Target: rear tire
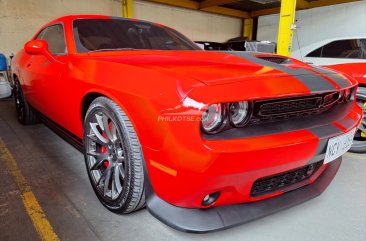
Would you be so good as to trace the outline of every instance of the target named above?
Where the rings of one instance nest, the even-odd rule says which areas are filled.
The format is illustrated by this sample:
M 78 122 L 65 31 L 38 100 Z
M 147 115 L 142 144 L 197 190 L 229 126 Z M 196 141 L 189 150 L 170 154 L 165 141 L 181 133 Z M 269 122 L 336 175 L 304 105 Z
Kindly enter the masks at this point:
M 26 125 L 35 124 L 39 122 L 37 117 L 34 112 L 32 108 L 28 103 L 24 95 L 20 84 L 18 80 L 15 79 L 13 92 L 15 103 L 17 118 L 20 123 L 24 125 Z
M 143 160 L 143 155 L 139 141 L 133 126 L 131 122 L 123 110 L 113 101 L 105 97 L 99 97 L 92 102 L 87 111 L 84 123 L 84 154 L 88 175 L 93 188 L 98 198 L 105 207 L 114 212 L 126 214 L 142 208 L 145 203 Z

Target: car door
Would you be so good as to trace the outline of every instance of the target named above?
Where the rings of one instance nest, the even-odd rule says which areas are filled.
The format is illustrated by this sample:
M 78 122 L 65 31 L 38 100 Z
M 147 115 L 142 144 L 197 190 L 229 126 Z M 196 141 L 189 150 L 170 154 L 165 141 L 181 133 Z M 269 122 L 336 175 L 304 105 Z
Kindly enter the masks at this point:
M 49 26 L 40 32 L 36 39 L 45 40 L 48 44 L 48 49 L 56 61 L 50 61 L 45 55 L 33 55 L 26 66 L 28 73 L 28 81 L 27 85 L 30 101 L 33 106 L 44 115 L 55 122 L 63 126 L 67 125 L 67 121 L 66 114 L 61 110 L 64 106 L 65 98 L 67 98 L 67 94 L 63 85 L 65 73 L 68 69 L 66 64 L 68 60 L 67 50 L 63 25 L 61 23 Z

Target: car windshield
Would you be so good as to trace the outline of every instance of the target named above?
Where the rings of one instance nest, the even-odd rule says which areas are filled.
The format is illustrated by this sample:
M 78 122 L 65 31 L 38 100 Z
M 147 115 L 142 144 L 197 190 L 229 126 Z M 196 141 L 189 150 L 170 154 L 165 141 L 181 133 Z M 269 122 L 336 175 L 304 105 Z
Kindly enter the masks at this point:
M 146 22 L 123 19 L 79 19 L 74 21 L 73 26 L 76 47 L 78 52 L 84 52 L 116 50 L 152 49 L 155 50 L 201 50 L 198 46 L 180 33 L 167 27 L 156 24 Z

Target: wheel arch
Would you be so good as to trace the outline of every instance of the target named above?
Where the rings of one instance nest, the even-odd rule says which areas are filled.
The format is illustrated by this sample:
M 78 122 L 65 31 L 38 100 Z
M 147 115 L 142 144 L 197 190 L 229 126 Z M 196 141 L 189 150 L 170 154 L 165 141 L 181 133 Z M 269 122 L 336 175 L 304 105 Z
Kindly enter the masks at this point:
M 105 97 L 110 99 L 116 103 L 126 114 L 131 122 L 134 128 L 139 139 L 140 139 L 139 129 L 136 124 L 133 117 L 126 106 L 117 98 L 111 94 L 100 90 L 93 90 L 85 94 L 85 95 L 82 100 L 81 105 L 80 119 L 82 127 L 84 122 L 85 116 L 90 105 L 96 98 L 101 97 Z
M 83 124 L 85 117 L 85 116 L 90 105 L 96 98 L 103 96 L 106 96 L 98 92 L 90 92 L 83 97 L 81 105 L 81 121 Z

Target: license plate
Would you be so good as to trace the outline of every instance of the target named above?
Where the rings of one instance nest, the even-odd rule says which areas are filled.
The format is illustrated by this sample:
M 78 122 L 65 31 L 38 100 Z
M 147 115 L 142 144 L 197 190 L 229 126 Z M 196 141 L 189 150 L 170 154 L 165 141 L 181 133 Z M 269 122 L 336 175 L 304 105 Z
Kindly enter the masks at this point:
M 356 129 L 354 129 L 346 133 L 336 137 L 331 138 L 328 142 L 327 149 L 324 161 L 324 164 L 332 161 L 339 157 L 345 153 L 349 150 L 352 144 L 352 143 Z

